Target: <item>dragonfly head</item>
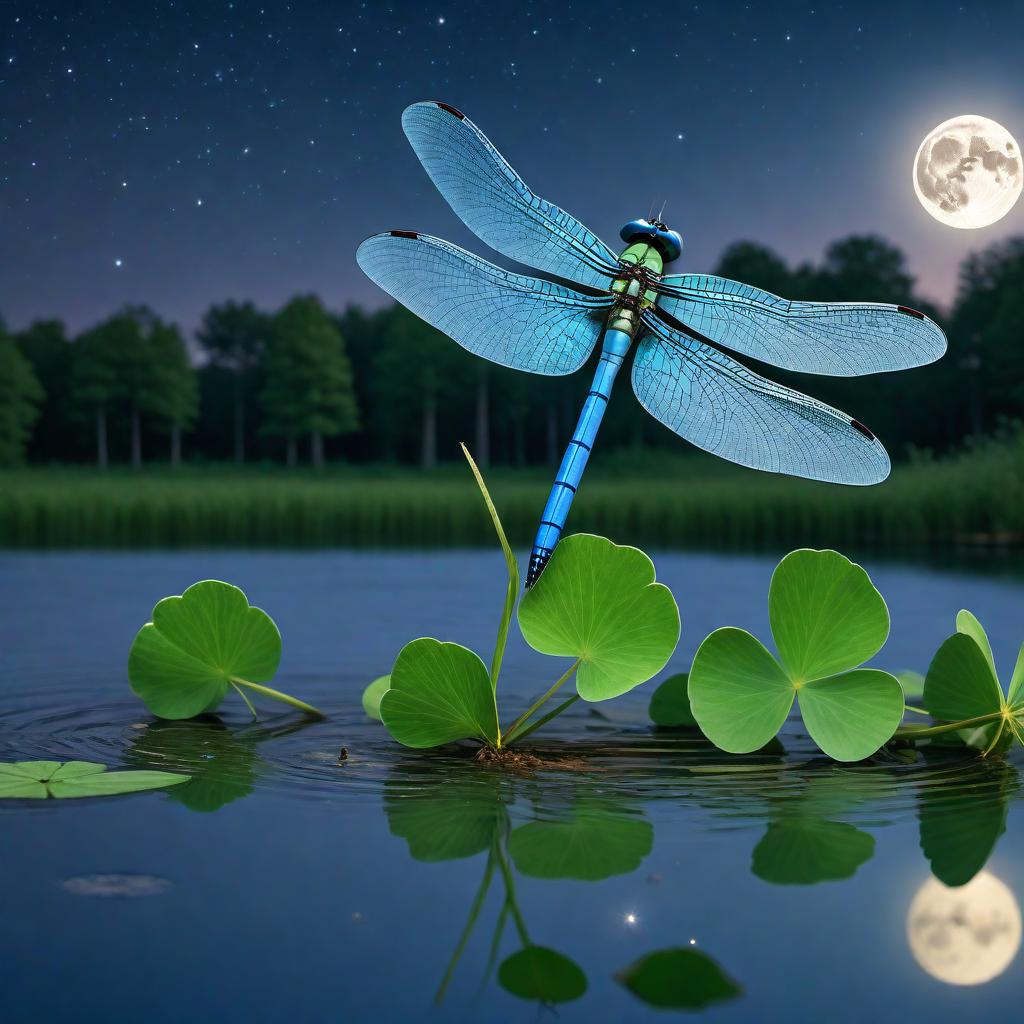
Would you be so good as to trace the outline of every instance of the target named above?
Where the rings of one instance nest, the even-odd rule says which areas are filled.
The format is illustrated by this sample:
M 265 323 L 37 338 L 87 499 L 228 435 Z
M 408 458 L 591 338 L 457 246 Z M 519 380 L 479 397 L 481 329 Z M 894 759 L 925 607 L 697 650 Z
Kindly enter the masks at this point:
M 678 232 L 671 230 L 660 219 L 653 222 L 640 218 L 629 222 L 621 230 L 620 235 L 622 240 L 630 244 L 635 242 L 646 241 L 660 253 L 665 263 L 673 261 L 681 255 L 683 244 L 681 236 Z

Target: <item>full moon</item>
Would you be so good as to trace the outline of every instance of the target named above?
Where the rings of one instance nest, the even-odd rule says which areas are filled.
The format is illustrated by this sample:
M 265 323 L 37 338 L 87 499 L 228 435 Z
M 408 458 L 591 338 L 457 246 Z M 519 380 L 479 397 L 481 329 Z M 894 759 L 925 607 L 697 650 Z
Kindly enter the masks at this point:
M 1020 147 L 1007 129 L 989 118 L 970 114 L 955 117 L 940 124 L 921 143 L 914 161 L 913 180 L 915 191 L 924 208 L 936 219 L 954 228 L 973 229 L 988 226 L 1006 215 L 1021 195 L 1023 180 Z
M 1003 973 L 1017 954 L 1022 938 L 1021 914 L 1013 892 L 1001 881 L 987 871 L 982 871 L 963 887 L 951 888 L 931 877 L 918 891 L 907 914 L 907 931 L 910 948 L 918 964 L 931 976 L 948 984 L 963 986 L 983 984 Z

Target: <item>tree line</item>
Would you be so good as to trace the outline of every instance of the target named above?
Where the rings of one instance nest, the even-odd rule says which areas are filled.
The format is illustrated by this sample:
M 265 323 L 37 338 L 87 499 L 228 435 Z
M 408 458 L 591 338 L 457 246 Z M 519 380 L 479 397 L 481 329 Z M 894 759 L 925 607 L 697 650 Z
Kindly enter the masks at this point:
M 333 314 L 314 296 L 298 296 L 273 313 L 246 302 L 225 301 L 206 310 L 190 348 L 181 329 L 144 307 L 128 307 L 72 338 L 58 320 L 40 320 L 20 332 L 0 332 L 0 464 L 93 461 L 102 468 L 116 462 L 208 460 L 308 462 L 318 467 L 330 459 L 416 463 L 428 468 L 456 454 L 456 441 L 469 438 L 482 465 L 557 462 L 589 385 L 590 370 L 560 379 L 527 375 L 492 365 L 468 353 L 398 305 L 368 313 L 355 305 Z M 736 242 L 724 252 L 713 272 L 795 299 L 892 302 L 921 308 L 942 325 L 951 341 L 948 356 L 931 367 L 869 379 L 815 377 L 759 367 L 770 376 L 844 409 L 872 427 L 896 456 L 913 447 L 940 451 L 1024 415 L 1024 237 L 998 243 L 965 259 L 953 308 L 945 314 L 918 298 L 903 252 L 878 236 L 863 234 L 832 243 L 820 263 L 791 266 L 769 248 L 750 241 Z M 602 434 L 603 447 L 672 447 L 680 442 L 632 402 L 612 402 Z

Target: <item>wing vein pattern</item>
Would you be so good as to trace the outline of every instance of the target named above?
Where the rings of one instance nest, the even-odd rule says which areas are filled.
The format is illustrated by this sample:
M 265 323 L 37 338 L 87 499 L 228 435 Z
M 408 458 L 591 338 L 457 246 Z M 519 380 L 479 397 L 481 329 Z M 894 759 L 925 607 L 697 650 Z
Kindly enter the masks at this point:
M 660 307 L 714 342 L 736 352 L 785 369 L 828 375 L 852 376 L 905 369 L 933 362 L 946 352 L 946 339 L 940 328 L 929 318 L 906 307 L 880 303 L 826 303 L 788 300 L 745 284 L 709 274 L 666 275 L 658 284 Z
M 586 286 L 605 290 L 617 271 L 617 255 L 601 240 L 567 212 L 534 194 L 474 123 L 457 112 L 432 100 L 408 106 L 401 121 L 409 142 L 433 182 L 455 212 L 474 233 L 497 252 L 535 269 Z
M 599 339 L 614 296 L 591 296 L 552 282 L 517 274 L 498 267 L 446 241 L 431 236 L 387 233 L 368 237 L 357 250 L 358 265 L 378 285 L 422 319 L 443 332 L 472 353 L 504 366 L 544 375 L 567 375 L 582 366 Z
M 633 389 L 644 408 L 664 425 L 697 446 L 720 457 L 751 468 L 830 482 L 859 485 L 876 484 L 887 477 L 891 463 L 883 446 L 845 414 L 821 402 L 759 376 L 729 356 L 662 323 L 651 311 L 641 314 L 646 331 L 637 349 L 632 372 Z

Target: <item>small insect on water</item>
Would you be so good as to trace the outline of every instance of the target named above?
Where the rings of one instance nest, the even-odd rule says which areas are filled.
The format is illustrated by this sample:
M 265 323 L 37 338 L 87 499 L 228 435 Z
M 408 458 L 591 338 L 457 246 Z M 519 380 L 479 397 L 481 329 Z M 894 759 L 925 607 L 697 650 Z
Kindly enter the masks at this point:
M 581 368 L 600 341 L 602 348 L 592 384 L 541 517 L 527 575 L 528 588 L 537 580 L 560 538 L 619 371 L 633 345 L 632 388 L 643 407 L 668 428 L 702 449 L 747 467 L 829 482 L 862 485 L 880 482 L 889 474 L 889 456 L 871 430 L 845 413 L 754 373 L 728 353 L 734 352 L 783 369 L 828 375 L 852 376 L 910 368 L 937 360 L 947 349 L 943 332 L 925 315 L 906 306 L 883 303 L 824 303 L 787 300 L 752 286 L 705 274 L 665 274 L 665 266 L 682 256 L 683 238 L 658 218 L 630 220 L 619 233 L 627 248 L 617 253 L 569 213 L 534 194 L 471 120 L 449 104 L 429 100 L 408 107 L 401 118 L 407 138 L 435 185 L 466 225 L 496 252 L 575 286 L 505 270 L 437 237 L 400 229 L 366 238 L 357 251 L 358 265 L 382 289 L 468 350 L 501 365 L 543 375 L 566 375 Z

